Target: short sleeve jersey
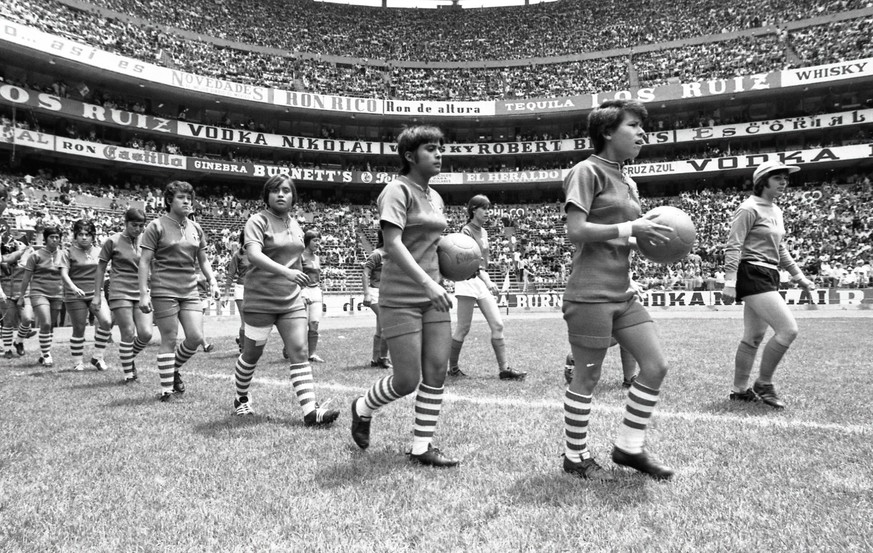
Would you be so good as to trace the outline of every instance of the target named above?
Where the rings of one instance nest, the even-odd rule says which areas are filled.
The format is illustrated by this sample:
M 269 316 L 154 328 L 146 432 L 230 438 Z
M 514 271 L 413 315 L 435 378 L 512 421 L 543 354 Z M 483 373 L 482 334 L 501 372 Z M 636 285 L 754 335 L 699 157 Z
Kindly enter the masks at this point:
M 93 246 L 86 250 L 73 245 L 67 249 L 63 250 L 61 258 L 61 266 L 67 269 L 68 274 L 74 285 L 84 291 L 87 297 L 93 297 L 94 293 L 94 284 L 100 252 L 100 248 Z M 64 300 L 74 300 L 78 298 L 73 290 L 64 285 Z
M 227 270 L 227 274 L 234 284 L 240 285 L 244 285 L 246 276 L 251 267 L 248 257 L 245 252 L 241 247 L 240 251 L 233 255 L 228 263 Z
M 308 255 L 305 251 L 301 256 L 302 266 L 302 270 L 308 277 L 310 282 L 308 286 L 311 287 L 319 287 L 321 271 L 320 258 L 317 254 Z
M 16 298 L 20 297 L 20 290 L 28 258 L 32 256 L 33 252 L 29 253 L 24 253 L 18 260 L 18 262 L 10 267 L 11 271 L 11 287 L 10 292 L 7 292 L 7 296 Z M 26 297 L 29 296 L 29 289 L 22 294 Z M 7 291 L 5 287 L 3 291 Z
M 26 261 L 25 270 L 32 272 L 30 287 L 30 295 L 61 299 L 63 298 L 63 286 L 60 274 L 62 253 L 59 249 L 51 253 L 47 248 L 43 247 L 33 253 Z
M 275 262 L 287 268 L 302 270 L 301 258 L 304 247 L 303 240 L 303 232 L 296 220 L 289 215 L 279 217 L 267 210 L 263 210 L 249 218 L 245 226 L 244 237 L 244 247 L 257 242 L 261 247 L 263 254 Z M 242 311 L 256 313 L 285 313 L 290 312 L 300 293 L 300 288 L 294 283 L 252 264 L 246 276 Z
M 604 224 L 616 224 L 634 220 L 640 217 L 641 209 L 636 183 L 621 172 L 621 164 L 593 155 L 572 167 L 564 181 L 565 211 L 573 206 L 585 212 L 589 223 Z M 631 298 L 629 271 L 631 248 L 626 238 L 616 238 L 605 242 L 588 242 L 578 245 L 573 257 L 572 271 L 567 284 L 563 300 L 586 303 L 623 302 Z
M 366 271 L 369 281 L 370 288 L 379 288 L 380 286 L 383 262 L 383 251 L 380 249 L 374 249 L 364 264 L 364 271 Z
M 102 247 L 99 256 L 99 260 L 110 265 L 108 300 L 117 300 L 140 301 L 138 282 L 138 266 L 141 253 L 142 234 L 135 241 L 123 233 L 117 233 L 106 239 Z
M 404 176 L 399 176 L 387 184 L 381 193 L 377 202 L 380 214 L 380 225 L 391 224 L 402 229 L 401 241 L 408 250 L 415 261 L 429 277 L 438 282 L 440 278 L 438 265 L 437 244 L 447 225 L 442 197 L 430 187 L 422 188 Z M 422 285 L 408 275 L 389 256 L 384 259 L 380 288 L 380 306 L 395 307 L 418 305 L 429 302 Z
M 472 237 L 476 242 L 480 249 L 482 255 L 480 259 L 479 268 L 487 270 L 490 259 L 490 248 L 487 230 L 471 223 L 467 223 L 461 230 L 462 233 Z M 475 275 L 471 278 L 478 278 L 478 275 Z
M 195 221 L 187 220 L 181 225 L 169 216 L 165 215 L 150 222 L 142 235 L 141 248 L 152 250 L 154 254 L 151 270 L 150 287 L 152 297 L 161 297 L 183 299 L 200 299 L 196 287 L 197 273 L 197 261 L 199 252 L 206 247 L 206 239 L 201 227 Z

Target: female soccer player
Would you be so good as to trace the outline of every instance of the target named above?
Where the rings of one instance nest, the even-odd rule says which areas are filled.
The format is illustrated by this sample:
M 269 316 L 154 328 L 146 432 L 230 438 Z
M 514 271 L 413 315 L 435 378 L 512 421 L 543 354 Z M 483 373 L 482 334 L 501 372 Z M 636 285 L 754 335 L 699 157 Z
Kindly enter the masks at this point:
M 202 307 L 197 288 L 197 263 L 208 280 L 212 293 L 216 293 L 218 286 L 206 253 L 206 237 L 200 225 L 188 219 L 188 215 L 193 211 L 194 189 L 188 182 L 172 180 L 164 190 L 164 199 L 166 214 L 150 222 L 143 233 L 138 271 L 141 311 L 152 314 L 161 336 L 157 362 L 162 392 L 158 398 L 163 402 L 170 402 L 180 397 L 186 389 L 179 370 L 194 354 L 202 343 Z M 186 338 L 177 347 L 176 342 L 180 322 Z
M 307 358 L 307 311 L 300 289 L 308 284 L 309 279 L 302 270 L 301 257 L 304 250 L 304 235 L 291 211 L 298 198 L 296 188 L 291 178 L 286 175 L 275 175 L 266 181 L 263 192 L 265 209 L 249 218 L 245 226 L 245 247 L 251 266 L 247 275 L 244 289 L 243 310 L 245 322 L 245 336 L 243 349 L 235 365 L 236 398 L 232 401 L 236 415 L 252 415 L 252 410 L 248 390 L 256 367 L 273 326 L 277 327 L 290 362 L 291 382 L 304 415 L 305 426 L 327 426 L 337 419 L 339 412 L 317 403 L 315 398 L 311 366 Z
M 231 257 L 228 263 L 226 273 L 226 283 L 225 290 L 228 295 L 233 291 L 233 299 L 235 303 L 240 322 L 239 334 L 236 340 L 240 354 L 242 351 L 245 332 L 243 312 L 242 310 L 244 289 L 245 277 L 250 267 L 250 263 L 244 245 L 244 229 L 239 233 L 239 247 Z
M 2 306 L 2 329 L 1 334 L 5 351 L 5 358 L 13 358 L 13 346 L 18 357 L 24 355 L 24 340 L 33 335 L 31 328 L 34 319 L 34 315 L 29 296 L 19 297 L 21 285 L 27 259 L 34 252 L 33 248 L 21 241 L 14 241 L 3 245 L 2 263 L 5 267 L 3 271 L 2 282 L 2 290 L 0 290 L 0 306 Z
M 785 234 L 782 212 L 776 203 L 788 187 L 789 174 L 799 171 L 799 167 L 776 162 L 764 162 L 753 173 L 753 194 L 742 203 L 734 214 L 725 250 L 725 287 L 721 295 L 730 301 L 735 298 L 744 302 L 744 332 L 736 353 L 733 389 L 729 397 L 736 401 L 761 401 L 777 410 L 786 406 L 778 396 L 772 381 L 777 366 L 797 335 L 798 329 L 795 319 L 778 290 L 780 267 L 791 273 L 791 279 L 807 290 L 814 290 L 814 284 L 804 276 L 782 241 Z M 757 379 L 752 387 L 747 386 L 759 346 L 768 327 L 772 327 L 775 333 L 764 348 Z
M 107 302 L 120 332 L 119 353 L 125 384 L 136 382 L 138 378 L 135 362 L 135 358 L 146 346 L 152 338 L 152 313 L 142 311 L 139 307 L 140 300 L 138 276 L 142 237 L 146 222 L 145 212 L 137 208 L 130 208 L 124 213 L 125 226 L 123 231 L 114 234 L 105 240 L 101 249 L 96 273 L 94 279 L 94 290 L 103 290 L 107 267 L 110 267 Z M 103 305 L 103 294 L 95 293 L 92 303 L 94 309 L 101 310 Z
M 528 373 L 513 369 L 508 365 L 503 331 L 504 327 L 495 296 L 498 292 L 497 286 L 492 282 L 487 270 L 490 257 L 490 251 L 487 231 L 484 227 L 489 218 L 491 205 L 490 201 L 485 195 L 475 195 L 467 203 L 467 224 L 462 228 L 461 232 L 470 236 L 477 242 L 482 254 L 478 273 L 470 279 L 455 283 L 455 298 L 457 302 L 457 320 L 453 334 L 449 362 L 449 376 L 462 377 L 467 375 L 457 366 L 464 340 L 471 327 L 474 306 L 478 304 L 480 310 L 488 323 L 491 333 L 491 342 L 498 364 L 498 375 L 501 380 L 523 380 Z
M 316 352 L 319 336 L 319 326 L 322 314 L 323 304 L 323 294 L 320 284 L 321 266 L 318 252 L 320 244 L 320 234 L 317 230 L 309 229 L 304 233 L 304 242 L 305 248 L 301 256 L 303 272 L 308 276 L 308 284 L 303 288 L 302 295 L 307 308 L 308 318 L 308 358 L 310 362 L 324 363 L 324 361 Z
M 460 462 L 445 455 L 431 444 L 441 408 L 451 336 L 450 319 L 451 297 L 439 283 L 437 244 L 447 224 L 442 197 L 428 186 L 430 179 L 441 172 L 443 134 L 438 128 L 427 126 L 414 126 L 403 130 L 398 138 L 398 152 L 403 165 L 399 176 L 386 185 L 378 199 L 380 221 L 387 253 L 381 277 L 379 305 L 381 312 L 383 336 L 387 339 L 393 363 L 393 374 L 377 381 L 365 395 L 352 402 L 352 438 L 361 449 L 369 447 L 371 418 L 378 408 L 416 391 L 414 433 L 410 459 L 425 465 L 443 467 L 455 466 Z
M 667 372 L 667 364 L 651 318 L 630 287 L 629 260 L 632 246 L 629 237 L 663 245 L 671 229 L 642 217 L 636 184 L 624 172 L 625 163 L 637 157 L 645 140 L 644 122 L 648 115 L 645 108 L 639 101 L 606 101 L 588 115 L 588 128 L 595 154 L 574 166 L 564 181 L 568 239 L 577 246 L 564 298 L 563 310 L 575 363 L 573 378 L 566 392 L 564 404 L 565 448 L 563 470 L 583 478 L 611 481 L 615 477 L 594 461 L 588 446 L 588 427 L 593 392 L 600 378 L 602 364 L 613 337 L 633 355 L 640 365 L 639 375 L 629 389 L 624 417 L 612 453 L 613 462 L 636 469 L 657 479 L 669 479 L 674 472 L 645 450 L 646 428 L 656 405 L 661 384 Z
M 376 247 L 372 252 L 363 266 L 362 279 L 364 294 L 363 304 L 371 309 L 376 316 L 376 331 L 373 337 L 372 353 L 370 367 L 378 367 L 386 369 L 394 368 L 388 357 L 388 345 L 383 336 L 379 304 L 379 291 L 383 262 L 383 258 L 385 254 L 383 234 L 381 228 L 377 232 L 377 242 Z
M 60 228 L 52 226 L 43 229 L 44 246 L 31 254 L 27 259 L 18 294 L 20 307 L 24 304 L 29 286 L 30 292 L 30 300 L 39 328 L 39 343 L 41 354 L 38 362 L 46 367 L 51 367 L 53 363 L 51 348 L 53 340 L 53 324 L 61 307 L 63 299 L 63 284 L 60 273 L 62 253 L 60 247 L 62 232 Z
M 112 321 L 109 308 L 101 302 L 94 306 L 93 299 L 102 295 L 102 288 L 95 288 L 95 279 L 98 268 L 100 249 L 93 244 L 96 237 L 96 228 L 93 222 L 83 219 L 75 222 L 72 228 L 73 241 L 69 247 L 62 252 L 60 273 L 64 284 L 64 303 L 72 325 L 70 348 L 74 371 L 82 371 L 86 368 L 82 361 L 84 352 L 85 334 L 89 313 L 93 313 L 96 321 L 95 330 L 95 349 L 89 364 L 100 371 L 109 369 L 104 359 L 104 353 L 111 336 Z

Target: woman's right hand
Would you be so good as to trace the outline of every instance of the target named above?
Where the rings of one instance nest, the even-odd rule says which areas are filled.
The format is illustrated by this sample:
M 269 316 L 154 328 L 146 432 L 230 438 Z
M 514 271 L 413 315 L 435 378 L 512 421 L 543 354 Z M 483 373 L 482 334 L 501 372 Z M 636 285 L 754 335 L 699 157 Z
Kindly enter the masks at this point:
M 372 303 L 371 298 L 369 294 L 365 294 L 362 303 L 365 307 L 370 307 Z
M 650 214 L 650 215 L 638 218 L 632 222 L 632 230 L 631 235 L 636 238 L 638 242 L 642 240 L 647 240 L 652 246 L 659 246 L 667 243 L 670 239 L 670 234 L 675 230 L 671 227 L 657 223 L 653 219 L 658 214 Z
M 736 288 L 732 286 L 726 286 L 722 291 L 721 295 L 724 300 L 729 300 L 724 303 L 733 303 L 736 298 Z
M 293 269 L 289 269 L 287 274 L 287 278 L 292 282 L 296 284 L 301 287 L 307 286 L 310 281 L 307 275 L 303 272 L 299 270 Z
M 445 312 L 450 310 L 453 306 L 450 295 L 447 290 L 431 279 L 428 278 L 424 285 L 426 295 L 437 311 Z
M 151 298 L 149 293 L 141 294 L 141 297 L 139 305 L 141 311 L 147 314 L 152 312 L 153 308 Z

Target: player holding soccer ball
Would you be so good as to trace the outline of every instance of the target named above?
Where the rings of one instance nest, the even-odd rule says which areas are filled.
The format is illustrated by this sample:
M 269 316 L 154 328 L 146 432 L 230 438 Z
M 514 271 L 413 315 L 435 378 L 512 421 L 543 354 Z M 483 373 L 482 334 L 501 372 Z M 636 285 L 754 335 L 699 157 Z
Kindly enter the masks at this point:
M 658 245 L 666 242 L 672 229 L 642 216 L 636 183 L 623 171 L 627 162 L 636 158 L 645 142 L 644 123 L 648 114 L 641 102 L 620 100 L 604 102 L 588 115 L 588 129 L 595 153 L 573 167 L 564 182 L 567 235 L 576 247 L 571 273 L 564 297 L 563 310 L 575 363 L 573 378 L 565 394 L 564 407 L 565 445 L 564 471 L 586 479 L 613 480 L 614 476 L 594 460 L 588 445 L 588 428 L 593 392 L 600 378 L 603 360 L 614 337 L 640 364 L 639 374 L 629 389 L 624 417 L 612 453 L 613 463 L 635 469 L 657 479 L 669 479 L 674 471 L 645 451 L 646 429 L 657 402 L 661 384 L 667 372 L 667 363 L 650 316 L 630 287 L 629 269 L 632 237 Z
M 460 354 L 464 340 L 471 327 L 474 305 L 478 304 L 479 308 L 489 325 L 491 333 L 491 342 L 498 364 L 498 377 L 502 380 L 523 380 L 528 373 L 513 369 L 508 365 L 506 351 L 505 339 L 503 333 L 503 324 L 496 299 L 497 288 L 488 275 L 487 268 L 489 260 L 489 244 L 487 231 L 484 227 L 488 219 L 491 203 L 485 195 L 476 195 L 469 200 L 466 208 L 468 221 L 461 232 L 473 238 L 478 245 L 482 254 L 478 272 L 471 279 L 455 282 L 455 297 L 458 304 L 456 325 L 453 333 L 449 363 L 449 375 L 455 377 L 467 376 L 458 366 Z
M 736 299 L 744 301 L 744 334 L 736 352 L 733 390 L 729 397 L 735 401 L 762 402 L 776 409 L 783 409 L 786 405 L 777 395 L 772 379 L 777 366 L 797 335 L 798 327 L 793 315 L 778 291 L 779 281 L 779 268 L 785 269 L 792 275 L 791 279 L 807 290 L 814 290 L 814 284 L 804 276 L 782 241 L 785 233 L 781 209 L 775 203 L 788 188 L 789 174 L 799 171 L 799 167 L 776 162 L 764 162 L 753 173 L 753 194 L 742 203 L 734 214 L 725 250 L 725 287 L 721 295 L 728 300 Z M 753 386 L 749 389 L 748 382 L 758 349 L 768 327 L 772 327 L 775 333 L 765 347 L 760 364 L 759 375 Z
M 443 135 L 439 129 L 429 126 L 414 126 L 403 130 L 398 138 L 397 150 L 402 162 L 401 174 L 385 186 L 377 201 L 386 254 L 382 271 L 379 302 L 383 336 L 387 341 L 393 364 L 393 374 L 379 379 L 367 393 L 352 402 L 352 438 L 361 449 L 369 447 L 371 419 L 375 410 L 416 391 L 414 433 L 410 459 L 423 465 L 439 467 L 456 466 L 459 461 L 445 455 L 431 444 L 441 408 L 451 338 L 450 311 L 452 304 L 449 294 L 439 283 L 437 245 L 447 225 L 442 197 L 429 186 L 429 180 L 441 171 Z

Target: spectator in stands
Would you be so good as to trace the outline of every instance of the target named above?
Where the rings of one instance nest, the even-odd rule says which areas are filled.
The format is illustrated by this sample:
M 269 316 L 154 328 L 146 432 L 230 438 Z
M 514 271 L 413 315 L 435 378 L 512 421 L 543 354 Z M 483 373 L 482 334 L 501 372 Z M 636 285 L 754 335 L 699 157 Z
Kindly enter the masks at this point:
M 212 293 L 217 293 L 218 286 L 206 253 L 206 237 L 200 225 L 187 217 L 193 212 L 194 190 L 186 181 L 172 181 L 166 186 L 163 197 L 166 214 L 150 222 L 143 234 L 138 274 L 140 294 L 140 309 L 145 313 L 154 313 L 155 322 L 161 335 L 161 342 L 157 357 L 157 364 L 161 387 L 160 402 L 170 402 L 179 399 L 186 389 L 179 370 L 194 354 L 202 343 L 203 312 L 197 289 L 196 267 L 198 263 L 209 283 Z M 180 322 L 186 338 L 177 346 L 176 342 Z
M 95 305 L 92 299 L 102 295 L 103 289 L 96 287 L 96 274 L 98 270 L 100 248 L 94 244 L 97 229 L 92 221 L 83 219 L 75 222 L 72 228 L 72 244 L 67 248 L 62 250 L 60 261 L 60 275 L 64 285 L 64 303 L 72 325 L 70 348 L 74 371 L 85 371 L 83 360 L 86 327 L 90 313 L 95 316 L 95 328 L 94 332 L 95 348 L 89 363 L 100 372 L 109 369 L 104 359 L 105 350 L 111 337 L 112 319 L 109 307 L 100 301 Z
M 43 229 L 44 246 L 27 257 L 25 268 L 18 292 L 19 302 L 24 302 L 29 290 L 29 295 L 39 329 L 39 339 L 40 351 L 39 364 L 48 367 L 54 366 L 51 351 L 53 339 L 53 324 L 56 320 L 61 309 L 63 300 L 63 284 L 60 273 L 60 247 L 62 232 L 60 228 L 52 226 Z
M 383 233 L 380 228 L 377 232 L 377 241 L 376 246 L 364 264 L 362 274 L 362 285 L 364 293 L 363 304 L 371 309 L 376 316 L 376 328 L 373 339 L 370 367 L 378 367 L 386 369 L 393 368 L 388 356 L 388 342 L 383 336 L 381 316 L 381 311 L 379 305 L 379 295 L 383 258 L 385 254 Z

